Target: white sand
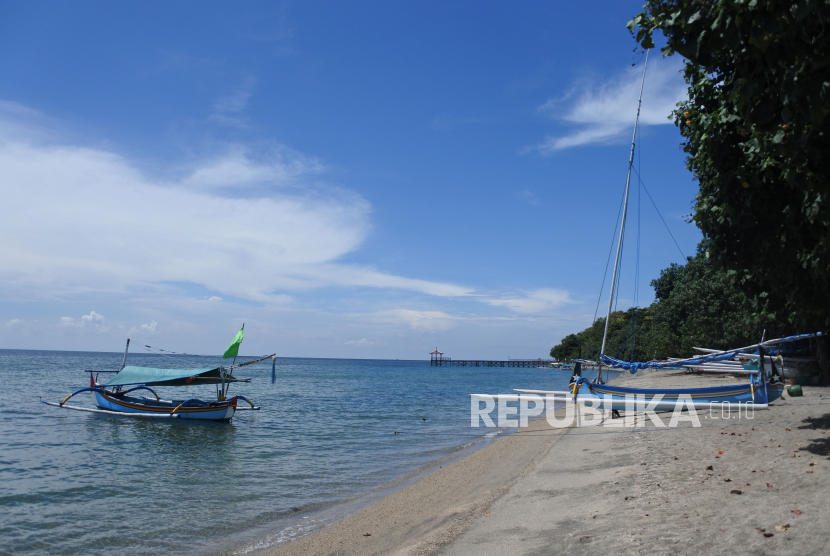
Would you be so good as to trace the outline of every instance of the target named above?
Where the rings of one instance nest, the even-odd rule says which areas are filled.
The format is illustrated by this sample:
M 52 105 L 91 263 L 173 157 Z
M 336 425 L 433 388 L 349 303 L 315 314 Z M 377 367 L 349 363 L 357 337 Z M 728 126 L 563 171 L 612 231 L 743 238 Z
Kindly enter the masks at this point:
M 447 556 L 565 554 L 829 554 L 830 436 L 830 389 L 807 387 L 804 397 L 780 400 L 768 410 L 758 410 L 753 420 L 711 420 L 699 411 L 702 428 L 657 429 L 647 420 L 645 427 L 625 430 L 604 428 L 555 430 L 542 420 L 433 473 L 330 526 L 271 551 L 276 555 L 442 554 Z M 636 377 L 626 377 L 614 383 L 643 387 L 691 387 L 730 383 L 740 379 L 709 375 L 640 371 Z

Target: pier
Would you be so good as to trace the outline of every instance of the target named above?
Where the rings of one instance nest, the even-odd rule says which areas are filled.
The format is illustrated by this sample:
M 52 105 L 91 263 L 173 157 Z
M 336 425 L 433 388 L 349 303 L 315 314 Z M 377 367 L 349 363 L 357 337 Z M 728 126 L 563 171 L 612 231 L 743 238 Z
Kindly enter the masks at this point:
M 464 367 L 468 366 L 475 367 L 518 367 L 531 368 L 543 366 L 545 367 L 550 366 L 557 361 L 553 359 L 509 359 L 505 361 L 489 360 L 454 360 L 448 357 L 444 357 L 443 352 L 438 351 L 436 347 L 436 351 L 430 353 L 430 362 L 431 366 L 460 366 Z

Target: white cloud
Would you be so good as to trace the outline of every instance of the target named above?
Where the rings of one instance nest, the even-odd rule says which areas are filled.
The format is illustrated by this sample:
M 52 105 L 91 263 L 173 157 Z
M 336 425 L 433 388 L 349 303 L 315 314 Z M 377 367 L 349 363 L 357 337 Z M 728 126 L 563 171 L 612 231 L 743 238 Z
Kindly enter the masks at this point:
M 344 345 L 352 345 L 358 347 L 369 347 L 374 346 L 379 344 L 379 342 L 373 341 L 364 338 L 356 341 L 355 340 L 349 341 L 344 342 Z
M 562 99 L 551 99 L 540 107 L 540 111 L 552 118 L 567 122 L 571 129 L 563 135 L 548 137 L 533 149 L 546 156 L 562 149 L 594 143 L 610 143 L 629 137 L 633 131 L 642 76 L 642 65 L 629 68 L 625 72 L 602 83 L 579 83 Z M 687 96 L 687 87 L 680 72 L 679 61 L 672 59 L 662 60 L 651 57 L 647 71 L 640 120 L 641 126 L 670 124 L 669 116 L 677 103 Z
M 237 145 L 193 168 L 183 179 L 152 179 L 140 173 L 125 157 L 100 149 L 48 142 L 42 134 L 24 134 L 21 122 L 38 114 L 13 104 L 16 120 L 11 132 L 4 125 L 4 112 L 0 106 L 0 179 L 4 200 L 0 210 L 0 255 L 5 263 L 0 268 L 0 287 L 25 292 L 30 295 L 88 292 L 123 292 L 133 287 L 145 288 L 159 282 L 189 282 L 233 297 L 285 304 L 287 297 L 278 290 L 331 286 L 364 286 L 407 290 L 439 296 L 462 296 L 471 293 L 471 288 L 386 274 L 373 268 L 342 264 L 338 260 L 359 248 L 371 230 L 369 203 L 353 192 L 310 184 L 324 166 L 285 147 L 259 156 Z
M 6 326 L 12 328 L 17 328 L 22 327 L 25 323 L 25 321 L 21 319 L 11 319 L 5 323 Z
M 92 312 L 88 315 L 83 315 L 81 318 L 81 322 L 85 324 L 95 322 L 99 322 L 104 320 L 104 317 L 94 311 L 90 311 Z
M 242 192 L 265 188 L 271 190 L 288 186 L 295 186 L 302 183 L 302 179 L 325 170 L 325 166 L 315 159 L 303 155 L 285 147 L 278 147 L 254 159 L 251 152 L 241 145 L 230 145 L 226 152 L 202 162 L 186 177 L 182 180 L 181 185 L 191 189 L 208 191 L 224 189 Z
M 39 141 L 46 140 L 65 133 L 57 131 L 61 126 L 52 119 L 37 111 L 15 102 L 0 100 L 0 141 L 15 140 L 30 140 Z
M 207 300 L 210 302 L 221 302 L 222 300 L 222 298 L 217 296 L 212 296 Z
M 142 324 L 139 329 L 143 332 L 153 334 L 151 333 L 155 333 L 158 323 L 154 320 L 150 322 L 152 323 L 146 324 Z
M 504 307 L 519 314 L 525 314 L 549 312 L 567 304 L 575 303 L 570 297 L 569 293 L 563 290 L 546 288 L 529 292 L 523 296 L 517 296 L 498 299 L 485 299 L 486 303 L 499 307 Z
M 83 328 L 89 326 L 101 329 L 105 328 L 103 324 L 105 319 L 104 316 L 91 310 L 90 314 L 81 316 L 79 320 L 72 317 L 61 317 L 61 326 L 68 327 L 78 327 Z
M 369 319 L 385 323 L 394 324 L 404 324 L 415 330 L 422 330 L 431 332 L 449 330 L 459 319 L 444 312 L 435 310 L 427 311 L 423 311 L 404 309 L 394 309 L 392 310 L 381 311 L 368 315 Z

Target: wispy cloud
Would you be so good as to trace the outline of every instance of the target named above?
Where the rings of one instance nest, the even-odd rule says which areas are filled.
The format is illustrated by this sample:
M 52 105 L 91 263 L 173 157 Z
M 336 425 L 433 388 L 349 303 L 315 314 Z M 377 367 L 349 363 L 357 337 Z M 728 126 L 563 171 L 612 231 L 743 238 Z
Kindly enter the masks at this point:
M 524 294 L 492 299 L 485 299 L 486 303 L 499 307 L 504 307 L 514 312 L 522 314 L 528 314 L 548 312 L 552 311 L 564 305 L 574 303 L 567 291 L 556 289 L 543 288 L 529 292 Z
M 584 81 L 576 84 L 564 98 L 549 100 L 539 108 L 541 113 L 555 120 L 564 122 L 564 130 L 561 134 L 549 136 L 541 143 L 529 149 L 537 151 L 546 156 L 563 149 L 590 144 L 601 144 L 619 141 L 629 136 L 633 129 L 642 75 L 642 64 L 600 83 Z M 639 124 L 644 126 L 670 124 L 669 116 L 676 104 L 686 96 L 687 87 L 680 72 L 679 62 L 673 59 L 663 60 L 652 57 L 647 72 Z
M 264 152 L 255 153 L 245 146 L 238 144 L 229 144 L 223 152 L 198 162 L 179 183 L 187 188 L 205 191 L 229 190 L 236 194 L 253 193 L 269 193 L 279 188 L 291 186 L 302 186 L 309 177 L 324 172 L 327 167 L 314 157 L 309 157 L 283 146 L 275 146 Z
M 32 295 L 86 292 L 120 292 L 170 282 L 201 284 L 218 295 L 284 305 L 285 291 L 328 286 L 361 286 L 407 290 L 437 296 L 464 296 L 472 291 L 468 287 L 391 275 L 370 267 L 342 264 L 341 258 L 359 248 L 371 230 L 369 204 L 354 192 L 319 184 L 324 166 L 317 161 L 281 146 L 264 153 L 254 153 L 239 145 L 230 145 L 226 152 L 198 163 L 183 178 L 170 176 L 161 179 L 144 176 L 122 155 L 99 149 L 47 141 L 42 134 L 27 134 L 21 122 L 36 113 L 14 104 L 19 140 L 8 133 L 0 134 L 0 181 L 4 187 L 4 202 L 0 214 L 0 258 L 0 287 Z
M 427 310 L 394 309 L 390 310 L 380 311 L 367 316 L 368 320 L 396 325 L 403 324 L 414 330 L 419 330 L 432 332 L 439 331 L 445 331 L 453 327 L 457 321 L 463 320 L 438 310 Z
M 524 202 L 531 205 L 536 206 L 542 205 L 536 194 L 528 190 L 522 190 L 516 194 L 519 199 Z
M 375 346 L 381 343 L 376 341 L 371 341 L 366 338 L 362 338 L 361 340 L 352 340 L 344 342 L 344 345 L 359 347 L 370 347 Z
M 234 127 L 244 128 L 248 126 L 248 120 L 244 113 L 258 81 L 252 76 L 247 76 L 237 88 L 230 93 L 217 99 L 213 106 L 209 119 L 213 122 Z

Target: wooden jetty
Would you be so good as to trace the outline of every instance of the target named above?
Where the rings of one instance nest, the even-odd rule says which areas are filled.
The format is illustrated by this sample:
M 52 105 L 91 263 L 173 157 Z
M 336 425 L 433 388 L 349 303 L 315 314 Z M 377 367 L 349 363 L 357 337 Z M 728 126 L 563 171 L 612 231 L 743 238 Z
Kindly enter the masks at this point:
M 468 366 L 475 367 L 522 367 L 526 368 L 543 367 L 548 367 L 557 361 L 553 359 L 509 359 L 505 361 L 483 360 L 457 360 L 447 357 L 437 349 L 430 353 L 430 362 L 431 366 L 460 366 L 464 367 Z

